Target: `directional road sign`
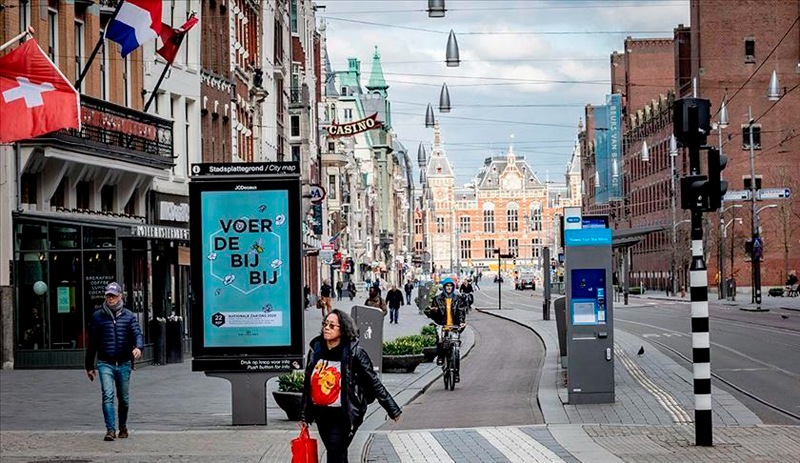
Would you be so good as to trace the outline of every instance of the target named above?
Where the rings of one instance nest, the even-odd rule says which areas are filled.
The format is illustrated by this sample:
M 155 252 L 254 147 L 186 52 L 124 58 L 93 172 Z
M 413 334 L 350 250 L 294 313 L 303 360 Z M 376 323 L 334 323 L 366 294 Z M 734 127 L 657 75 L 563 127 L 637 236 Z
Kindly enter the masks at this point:
M 791 188 L 776 188 L 774 189 L 762 189 L 757 191 L 757 199 L 761 200 L 772 199 L 788 199 L 791 194 Z
M 736 201 L 746 201 L 751 199 L 751 194 L 750 190 L 732 190 L 734 191 L 729 191 L 724 195 L 723 200 L 727 202 Z

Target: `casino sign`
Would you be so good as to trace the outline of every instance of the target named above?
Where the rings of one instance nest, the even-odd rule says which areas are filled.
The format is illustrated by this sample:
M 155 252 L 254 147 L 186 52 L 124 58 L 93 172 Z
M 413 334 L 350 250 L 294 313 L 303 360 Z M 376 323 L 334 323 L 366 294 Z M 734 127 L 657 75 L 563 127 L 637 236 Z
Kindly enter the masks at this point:
M 382 122 L 377 120 L 378 113 L 376 113 L 368 117 L 357 121 L 340 124 L 332 124 L 327 129 L 329 136 L 336 137 L 349 136 L 375 129 L 382 127 Z

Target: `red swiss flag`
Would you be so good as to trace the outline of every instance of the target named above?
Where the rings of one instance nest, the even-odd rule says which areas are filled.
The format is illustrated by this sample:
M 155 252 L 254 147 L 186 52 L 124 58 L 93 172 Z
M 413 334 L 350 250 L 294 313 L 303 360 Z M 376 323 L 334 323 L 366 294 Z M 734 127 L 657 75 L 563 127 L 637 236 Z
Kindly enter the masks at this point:
M 80 97 L 75 89 L 34 40 L 29 40 L 0 59 L 0 143 L 9 143 L 34 137 L 61 129 L 69 128 L 80 129 Z

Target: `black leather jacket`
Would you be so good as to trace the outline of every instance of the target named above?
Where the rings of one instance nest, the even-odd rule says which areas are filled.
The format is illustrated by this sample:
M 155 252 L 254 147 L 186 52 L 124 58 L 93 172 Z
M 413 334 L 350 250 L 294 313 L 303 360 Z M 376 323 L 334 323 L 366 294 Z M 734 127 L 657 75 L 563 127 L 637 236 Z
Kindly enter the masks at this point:
M 386 411 L 390 418 L 394 419 L 403 412 L 386 389 L 375 372 L 371 361 L 367 353 L 358 345 L 359 341 L 355 340 L 342 348 L 342 405 L 347 412 L 347 416 L 350 422 L 351 433 L 354 433 L 363 422 L 367 409 L 367 402 L 364 395 L 374 397 Z M 308 354 L 305 375 L 304 391 L 303 391 L 300 420 L 310 424 L 314 421 L 314 405 L 310 398 L 312 372 L 322 352 L 324 340 L 321 335 L 310 342 L 311 349 Z
M 424 311 L 425 315 L 432 319 L 438 325 L 446 325 L 446 299 L 444 291 L 440 293 L 434 297 L 429 308 Z M 454 294 L 451 308 L 454 325 L 459 325 L 466 322 L 466 309 L 468 305 L 466 298 L 462 295 Z

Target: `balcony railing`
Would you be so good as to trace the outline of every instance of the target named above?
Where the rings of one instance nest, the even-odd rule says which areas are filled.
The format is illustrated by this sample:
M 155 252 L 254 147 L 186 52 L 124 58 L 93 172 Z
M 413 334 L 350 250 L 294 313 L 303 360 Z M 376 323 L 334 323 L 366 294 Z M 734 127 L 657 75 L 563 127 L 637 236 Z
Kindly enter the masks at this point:
M 81 95 L 81 111 L 82 127 L 80 131 L 71 129 L 63 130 L 38 138 L 37 140 L 53 139 L 69 144 L 75 144 L 97 156 L 121 160 L 144 166 L 162 169 L 170 168 L 174 165 L 173 152 L 173 122 L 156 116 L 117 105 L 85 95 Z

